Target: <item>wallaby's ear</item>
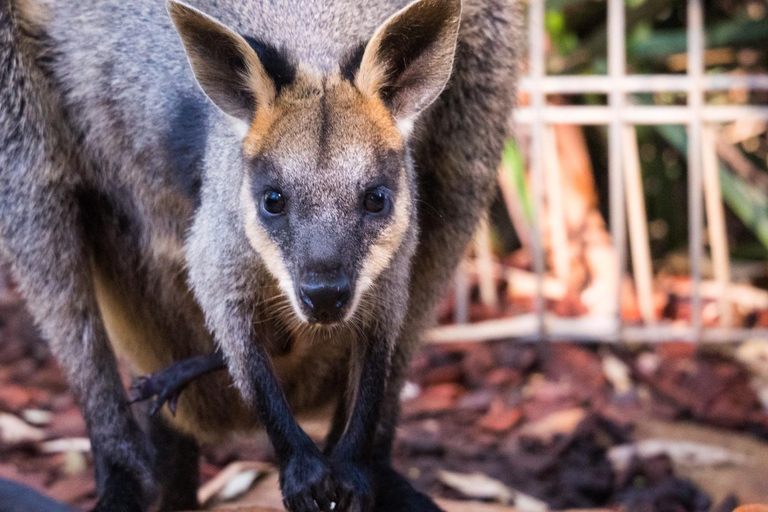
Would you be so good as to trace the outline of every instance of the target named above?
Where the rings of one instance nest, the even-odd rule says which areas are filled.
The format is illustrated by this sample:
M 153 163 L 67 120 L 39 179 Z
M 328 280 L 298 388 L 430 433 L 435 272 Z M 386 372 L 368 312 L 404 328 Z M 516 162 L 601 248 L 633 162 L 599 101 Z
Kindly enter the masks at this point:
M 354 78 L 356 86 L 365 94 L 378 95 L 383 101 L 400 125 L 407 126 L 441 93 L 451 75 L 461 14 L 461 0 L 417 0 L 393 15 L 378 28 L 365 48 L 359 68 Z
M 207 15 L 192 7 L 175 0 L 168 0 L 167 9 L 184 45 L 192 70 L 198 83 L 209 98 L 225 113 L 248 124 L 252 121 L 257 108 L 269 108 L 273 104 L 276 94 L 275 84 L 266 71 L 256 52 L 243 37 Z

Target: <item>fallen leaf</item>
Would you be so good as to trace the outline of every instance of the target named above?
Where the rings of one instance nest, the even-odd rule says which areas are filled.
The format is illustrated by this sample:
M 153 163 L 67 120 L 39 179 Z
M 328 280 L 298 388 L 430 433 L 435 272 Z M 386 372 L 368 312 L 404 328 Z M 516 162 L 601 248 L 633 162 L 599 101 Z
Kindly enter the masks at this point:
M 522 436 L 537 438 L 545 442 L 550 442 L 557 435 L 561 435 L 570 434 L 587 415 L 584 409 L 577 407 L 563 410 L 552 413 L 537 421 L 525 425 L 519 430 Z
M 218 498 L 224 501 L 229 501 L 238 497 L 250 489 L 250 488 L 255 481 L 261 474 L 258 470 L 253 469 L 241 472 L 232 478 L 218 494 Z
M 602 368 L 605 375 L 611 383 L 618 394 L 625 394 L 632 390 L 633 384 L 630 375 L 630 370 L 625 363 L 615 356 L 611 354 L 606 354 L 602 360 Z
M 91 452 L 91 444 L 89 438 L 64 438 L 44 442 L 40 447 L 41 452 L 50 454 L 55 453 L 63 453 L 76 451 L 81 452 Z
M 620 471 L 626 468 L 634 456 L 638 456 L 642 458 L 649 458 L 663 454 L 667 454 L 676 466 L 683 466 L 689 468 L 714 467 L 729 465 L 742 465 L 749 464 L 749 457 L 744 454 L 716 446 L 684 441 L 676 441 L 660 439 L 650 439 L 635 443 L 616 446 L 609 450 L 608 456 L 615 468 Z
M 5 413 L 0 413 L 0 443 L 7 446 L 14 446 L 42 441 L 46 436 L 45 431 L 29 425 L 20 419 L 13 415 Z
M 491 404 L 490 409 L 487 414 L 480 419 L 478 425 L 483 429 L 492 432 L 500 433 L 508 431 L 518 423 L 522 417 L 521 409 L 515 408 L 509 409 L 505 407 L 503 401 L 497 400 Z
M 452 472 L 441 470 L 438 474 L 439 480 L 446 485 L 454 489 L 469 498 L 485 500 L 493 500 L 503 504 L 511 504 L 514 498 L 514 491 L 501 482 L 480 473 L 465 474 Z
M 270 465 L 258 462 L 238 461 L 230 464 L 222 470 L 212 479 L 198 489 L 198 500 L 202 507 L 215 498 L 224 501 L 231 500 L 239 496 L 248 490 L 258 478 L 273 471 L 275 469 Z
M 38 409 L 26 409 L 22 411 L 22 416 L 24 420 L 28 423 L 32 425 L 39 426 L 44 426 L 48 425 L 51 421 L 52 415 L 49 411 Z
M 529 495 L 525 494 L 507 486 L 499 481 L 481 473 L 464 474 L 440 470 L 438 474 L 439 481 L 461 493 L 466 497 L 481 500 L 492 500 L 505 505 L 512 505 L 520 512 L 545 512 L 549 509 L 547 504 Z
M 515 491 L 514 505 L 517 510 L 521 512 L 546 512 L 549 508 L 546 503 L 536 498 L 518 491 Z

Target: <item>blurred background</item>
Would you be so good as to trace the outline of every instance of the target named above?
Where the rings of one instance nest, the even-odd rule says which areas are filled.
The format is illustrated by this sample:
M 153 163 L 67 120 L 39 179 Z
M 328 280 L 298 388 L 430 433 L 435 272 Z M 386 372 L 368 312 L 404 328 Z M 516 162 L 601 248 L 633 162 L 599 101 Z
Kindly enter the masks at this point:
M 526 52 L 517 110 L 509 117 L 515 134 L 503 152 L 497 198 L 439 310 L 439 322 L 413 363 L 412 376 L 403 393 L 403 417 L 395 450 L 395 465 L 421 489 L 444 499 L 447 510 L 624 509 L 634 511 L 729 511 L 744 503 L 768 502 L 768 102 L 768 1 L 759 0 L 531 0 L 521 5 L 526 21 Z M 32 325 L 7 273 L 0 275 L 0 477 L 20 482 L 77 510 L 85 510 L 95 502 L 92 459 L 82 420 L 59 370 Z M 204 448 L 200 499 L 210 508 L 226 503 L 279 507 L 273 454 L 265 438 Z M 305 428 L 320 437 L 325 425 L 309 422 Z

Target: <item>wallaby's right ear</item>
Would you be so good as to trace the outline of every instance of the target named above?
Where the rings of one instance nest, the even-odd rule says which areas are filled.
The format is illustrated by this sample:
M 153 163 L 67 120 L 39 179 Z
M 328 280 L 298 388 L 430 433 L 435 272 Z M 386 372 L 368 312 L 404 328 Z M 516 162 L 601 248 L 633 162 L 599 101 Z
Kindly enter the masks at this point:
M 379 27 L 365 48 L 359 62 L 359 68 L 354 76 L 354 82 L 360 91 L 367 95 L 380 97 L 401 127 L 408 127 L 416 116 L 435 100 L 447 83 L 452 71 L 461 14 L 461 0 L 416 0 L 392 16 Z
M 197 9 L 175 0 L 168 0 L 167 9 L 184 45 L 192 70 L 198 83 L 209 98 L 225 113 L 249 125 L 253 119 L 257 109 L 269 108 L 273 105 L 276 94 L 276 88 L 255 51 L 242 36 Z

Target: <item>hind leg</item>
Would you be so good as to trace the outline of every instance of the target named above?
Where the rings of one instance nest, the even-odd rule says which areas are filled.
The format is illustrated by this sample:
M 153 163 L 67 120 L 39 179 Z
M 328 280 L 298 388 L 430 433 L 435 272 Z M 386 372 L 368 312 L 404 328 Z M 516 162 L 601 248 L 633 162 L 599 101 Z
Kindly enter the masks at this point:
M 199 485 L 199 448 L 195 440 L 174 430 L 159 413 L 149 419 L 150 437 L 157 454 L 155 471 L 161 491 L 159 505 L 159 511 L 164 512 L 198 509 L 197 492 Z

